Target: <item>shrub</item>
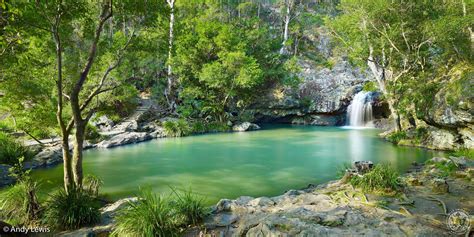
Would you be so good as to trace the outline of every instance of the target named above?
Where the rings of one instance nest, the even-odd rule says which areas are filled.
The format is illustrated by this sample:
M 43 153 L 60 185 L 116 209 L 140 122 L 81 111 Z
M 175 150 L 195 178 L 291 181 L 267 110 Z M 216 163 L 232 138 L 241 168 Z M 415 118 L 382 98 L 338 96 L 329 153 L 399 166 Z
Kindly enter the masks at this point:
M 99 210 L 101 206 L 100 202 L 88 192 L 80 189 L 73 189 L 66 193 L 64 190 L 60 190 L 52 195 L 47 202 L 44 217 L 44 221 L 53 228 L 60 230 L 65 230 L 76 229 L 85 226 L 94 224 L 100 222 L 100 212 Z
M 138 196 L 138 201 L 134 202 L 129 202 L 127 207 L 121 210 L 116 217 L 116 227 L 112 235 L 117 236 L 127 235 L 130 236 L 177 236 L 179 233 L 179 222 L 175 211 L 170 204 L 169 200 L 165 198 L 156 195 L 149 190 L 142 190 Z
M 207 132 L 207 128 L 206 124 L 202 123 L 204 122 L 199 121 L 192 123 L 192 129 L 191 127 L 192 133 L 203 133 Z
M 24 158 L 22 157 L 18 159 L 18 163 L 8 170 L 13 178 L 17 179 L 17 183 L 5 192 L 0 199 L 0 219 L 5 219 L 14 225 L 27 225 L 39 219 L 40 207 L 37 196 L 37 192 L 39 187 L 39 184 L 31 179 L 30 174 L 30 170 L 25 171 L 23 164 Z
M 350 181 L 352 186 L 361 188 L 365 191 L 373 192 L 374 191 L 378 191 L 386 193 L 395 192 L 399 190 L 401 186 L 398 172 L 386 164 L 376 164 L 373 169 L 362 176 L 353 176 Z
M 31 151 L 27 148 L 15 140 L 15 139 L 8 135 L 2 132 L 0 132 L 0 163 L 8 164 L 13 165 L 17 163 L 19 157 L 24 157 L 27 159 L 31 158 L 33 155 Z
M 208 132 L 225 132 L 230 130 L 231 128 L 226 123 L 218 122 L 210 122 L 207 127 Z
M 403 131 L 397 131 L 399 132 L 394 132 L 390 134 L 387 138 L 387 140 L 393 143 L 398 144 L 402 139 L 406 139 L 407 137 L 406 133 Z
M 179 137 L 189 135 L 191 131 L 191 129 L 188 124 L 186 120 L 182 119 L 180 119 L 176 121 L 165 121 L 163 124 L 164 129 L 167 136 L 175 137 Z
M 177 211 L 183 218 L 184 224 L 189 225 L 196 225 L 202 222 L 207 213 L 207 209 L 204 205 L 204 198 L 200 197 L 197 195 L 192 193 L 190 189 L 186 191 L 182 192 L 176 192 L 173 188 L 173 191 L 176 196 L 175 205 L 174 205 Z
M 100 134 L 97 128 L 91 124 L 87 124 L 86 129 L 85 136 L 86 140 L 89 140 L 96 141 L 100 140 L 102 136 Z
M 37 196 L 37 191 L 39 187 L 38 183 L 33 181 L 30 179 L 26 179 L 17 182 L 16 184 L 3 193 L 0 199 L 0 219 L 6 219 L 10 224 L 17 225 L 27 225 L 35 221 L 39 218 L 40 207 Z

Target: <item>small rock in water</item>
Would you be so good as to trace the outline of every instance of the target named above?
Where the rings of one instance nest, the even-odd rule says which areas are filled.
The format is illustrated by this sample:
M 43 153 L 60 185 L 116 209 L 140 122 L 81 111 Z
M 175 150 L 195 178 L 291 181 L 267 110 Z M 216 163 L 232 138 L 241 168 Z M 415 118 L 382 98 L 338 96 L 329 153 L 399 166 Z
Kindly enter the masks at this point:
M 432 186 L 432 191 L 436 193 L 445 193 L 449 192 L 449 186 L 445 179 L 438 178 L 434 178 L 436 179 L 433 179 L 431 184 Z
M 232 128 L 233 131 L 241 132 L 246 131 L 257 130 L 261 128 L 257 125 L 249 122 L 243 122 L 243 123 L 236 125 L 235 124 Z
M 353 166 L 359 174 L 363 174 L 369 171 L 373 168 L 373 162 L 371 161 L 357 161 L 355 162 L 354 162 Z

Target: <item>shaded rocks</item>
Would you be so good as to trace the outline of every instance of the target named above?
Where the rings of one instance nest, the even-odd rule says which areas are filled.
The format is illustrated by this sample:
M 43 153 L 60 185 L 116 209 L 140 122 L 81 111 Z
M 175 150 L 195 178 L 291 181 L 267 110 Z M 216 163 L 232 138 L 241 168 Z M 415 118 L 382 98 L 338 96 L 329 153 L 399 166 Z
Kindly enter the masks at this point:
M 34 156 L 32 160 L 30 161 L 25 162 L 25 168 L 29 169 L 33 169 L 35 168 L 52 166 L 58 164 L 62 162 L 62 148 L 60 144 L 54 146 L 45 148 L 40 152 Z M 72 150 L 72 145 L 71 148 Z
M 229 213 L 219 213 L 221 214 L 210 216 L 206 221 L 207 224 L 208 222 L 207 228 L 224 227 L 228 226 L 236 222 L 239 218 L 237 215 Z M 209 223 L 213 223 L 211 224 L 209 226 Z
M 127 144 L 131 144 L 144 141 L 149 140 L 153 138 L 149 133 L 143 132 L 128 132 L 130 133 L 125 133 L 119 134 L 114 136 L 109 139 L 103 141 L 98 144 L 97 143 L 97 147 L 102 148 L 109 148 Z
M 3 186 L 5 186 L 14 183 L 15 181 L 10 175 L 9 170 L 11 167 L 12 166 L 1 164 L 0 165 L 0 187 Z
M 439 178 L 435 178 L 431 181 L 431 185 L 430 183 L 433 192 L 436 193 L 440 194 L 444 193 L 448 193 L 449 191 L 449 186 L 446 180 L 444 179 Z
M 115 124 L 114 122 L 105 115 L 103 115 L 98 118 L 94 119 L 91 119 L 91 124 L 99 129 L 99 130 L 104 131 L 108 131 L 112 129 Z
M 233 131 L 240 132 L 256 130 L 260 129 L 261 128 L 257 125 L 249 122 L 244 122 L 233 126 L 232 129 Z
M 354 167 L 357 173 L 363 174 L 369 171 L 373 168 L 374 165 L 372 161 L 355 161 L 353 165 L 353 169 Z

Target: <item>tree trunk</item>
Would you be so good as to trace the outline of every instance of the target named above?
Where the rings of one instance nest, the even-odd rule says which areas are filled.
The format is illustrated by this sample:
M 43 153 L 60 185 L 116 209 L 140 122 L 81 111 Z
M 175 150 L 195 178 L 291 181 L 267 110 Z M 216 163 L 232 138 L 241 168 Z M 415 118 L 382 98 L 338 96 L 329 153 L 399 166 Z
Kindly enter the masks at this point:
M 71 154 L 69 150 L 69 144 L 68 137 L 70 136 L 66 135 L 68 136 L 63 136 L 62 141 L 62 145 L 63 163 L 63 167 L 64 177 L 63 175 L 64 185 L 65 191 L 68 192 L 72 189 L 74 188 L 72 175 Z
M 85 129 L 87 122 L 87 120 L 75 125 L 76 130 L 75 133 L 74 141 L 72 170 L 74 175 L 74 183 L 77 188 L 82 188 L 83 174 L 82 162 L 83 156 L 83 147 L 84 141 Z
M 474 33 L 471 26 L 468 26 L 468 30 L 470 34 L 471 45 L 471 49 L 474 50 Z M 462 0 L 463 14 L 464 17 L 467 17 L 467 9 L 466 4 L 464 0 Z
M 56 118 L 60 128 L 62 140 L 63 165 L 64 175 L 63 173 L 64 187 L 66 192 L 69 192 L 73 187 L 72 173 L 71 164 L 71 158 L 69 150 L 69 132 L 63 119 L 63 97 L 64 99 L 63 90 L 62 63 L 62 48 L 61 39 L 59 33 L 60 17 L 58 16 L 55 23 L 52 27 L 53 37 L 56 47 L 57 73 L 56 87 L 58 99 L 57 104 Z
M 172 70 L 171 61 L 172 57 L 172 53 L 174 38 L 174 6 L 175 0 L 167 0 L 167 2 L 170 8 L 170 12 L 169 33 L 169 39 L 168 56 L 167 77 L 167 87 L 165 91 L 165 97 L 167 100 L 168 105 L 171 112 L 172 113 L 174 112 L 176 108 L 176 104 L 174 96 L 172 92 L 173 87 Z
M 290 5 L 292 0 L 285 0 L 286 12 L 285 18 L 284 21 L 284 29 L 283 38 L 282 47 L 280 50 L 280 54 L 287 54 L 288 49 L 287 51 L 286 43 L 289 37 L 288 35 L 289 33 L 289 29 L 288 29 L 290 21 L 290 11 L 291 5 Z
M 385 83 L 386 77 L 390 74 L 386 72 L 384 68 L 378 65 L 373 57 L 373 49 L 371 45 L 369 45 L 369 56 L 367 62 L 369 68 L 376 79 L 379 88 L 385 96 L 386 96 L 388 105 L 390 110 L 391 116 L 396 126 L 397 131 L 401 131 L 400 117 L 394 105 L 396 103 L 390 97 L 387 91 Z

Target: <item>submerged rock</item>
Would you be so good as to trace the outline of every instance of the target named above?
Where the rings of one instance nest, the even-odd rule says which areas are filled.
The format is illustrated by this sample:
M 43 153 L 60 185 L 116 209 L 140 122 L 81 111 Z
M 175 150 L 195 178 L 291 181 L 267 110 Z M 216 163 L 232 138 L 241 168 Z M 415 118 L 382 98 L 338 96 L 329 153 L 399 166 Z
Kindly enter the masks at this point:
M 233 131 L 241 132 L 246 131 L 257 130 L 261 128 L 257 125 L 249 122 L 243 122 L 243 123 L 235 125 L 232 128 Z

